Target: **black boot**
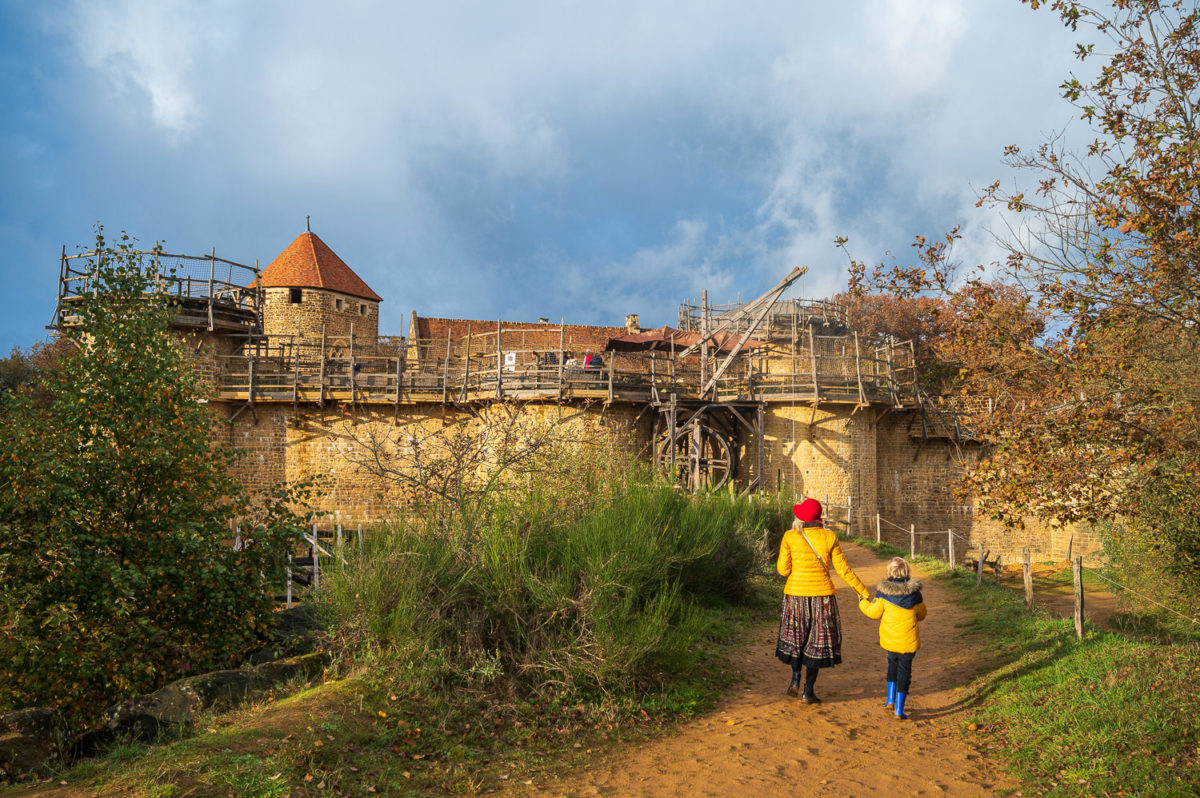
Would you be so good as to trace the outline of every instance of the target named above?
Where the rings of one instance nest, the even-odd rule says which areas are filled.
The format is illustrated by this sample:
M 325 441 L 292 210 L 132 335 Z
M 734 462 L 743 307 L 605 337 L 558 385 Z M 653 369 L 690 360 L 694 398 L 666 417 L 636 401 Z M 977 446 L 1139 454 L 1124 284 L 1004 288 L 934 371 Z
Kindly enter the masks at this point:
M 793 673 L 790 685 L 789 686 L 786 691 L 787 695 L 795 697 L 799 695 L 799 688 L 801 673 L 801 665 L 793 665 Z
M 803 703 L 810 704 L 818 704 L 822 701 L 816 696 L 814 688 L 819 671 L 818 667 L 808 666 L 806 674 L 804 689 L 800 699 Z

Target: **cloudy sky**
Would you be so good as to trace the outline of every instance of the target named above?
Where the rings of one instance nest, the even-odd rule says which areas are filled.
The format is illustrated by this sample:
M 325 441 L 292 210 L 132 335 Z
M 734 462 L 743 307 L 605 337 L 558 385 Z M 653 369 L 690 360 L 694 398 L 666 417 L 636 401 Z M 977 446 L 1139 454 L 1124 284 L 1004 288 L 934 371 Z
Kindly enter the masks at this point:
M 860 260 L 908 259 L 915 234 L 937 235 L 961 223 L 967 236 L 957 255 L 974 263 L 994 258 L 993 216 L 974 207 L 977 191 L 995 179 L 1015 180 L 999 162 L 1004 144 L 1034 145 L 1045 133 L 1078 123 L 1056 88 L 1073 66 L 1070 41 L 1053 16 L 1009 0 L 921 0 L 678 2 L 437 2 L 221 0 L 0 0 L 0 174 L 0 351 L 42 339 L 54 309 L 59 251 L 89 244 L 95 222 L 174 252 L 207 253 L 264 267 L 312 221 L 312 228 L 382 297 L 381 333 L 402 333 L 409 310 L 426 315 L 621 324 L 626 313 L 639 313 L 644 327 L 673 322 L 679 303 L 706 288 L 715 303 L 758 296 L 798 264 L 811 270 L 793 295 L 825 296 L 844 288 L 846 258 L 832 243 L 843 234 Z

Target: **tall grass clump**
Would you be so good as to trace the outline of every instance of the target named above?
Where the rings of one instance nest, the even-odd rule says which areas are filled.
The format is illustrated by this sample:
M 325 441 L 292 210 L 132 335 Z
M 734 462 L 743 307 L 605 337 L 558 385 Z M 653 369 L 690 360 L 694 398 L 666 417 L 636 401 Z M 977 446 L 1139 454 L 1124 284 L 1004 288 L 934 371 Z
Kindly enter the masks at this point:
M 437 512 L 407 516 L 370 536 L 361 562 L 327 580 L 322 595 L 344 646 L 358 655 L 392 660 L 420 669 L 426 676 L 450 684 L 479 681 L 502 683 L 519 692 L 547 685 L 605 693 L 642 687 L 695 667 L 711 628 L 713 609 L 749 602 L 762 532 L 778 516 L 771 505 L 719 494 L 692 497 L 635 469 L 586 484 L 586 477 L 569 484 L 547 481 L 502 495 L 470 521 L 447 524 Z

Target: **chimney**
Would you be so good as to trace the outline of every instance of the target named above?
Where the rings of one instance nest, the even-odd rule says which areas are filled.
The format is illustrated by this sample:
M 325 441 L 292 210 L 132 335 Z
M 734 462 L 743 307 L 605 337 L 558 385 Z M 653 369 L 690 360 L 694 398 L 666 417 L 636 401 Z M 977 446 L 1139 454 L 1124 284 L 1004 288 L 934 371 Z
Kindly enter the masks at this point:
M 638 314 L 627 314 L 625 318 L 625 326 L 628 334 L 634 334 L 640 332 L 639 321 Z

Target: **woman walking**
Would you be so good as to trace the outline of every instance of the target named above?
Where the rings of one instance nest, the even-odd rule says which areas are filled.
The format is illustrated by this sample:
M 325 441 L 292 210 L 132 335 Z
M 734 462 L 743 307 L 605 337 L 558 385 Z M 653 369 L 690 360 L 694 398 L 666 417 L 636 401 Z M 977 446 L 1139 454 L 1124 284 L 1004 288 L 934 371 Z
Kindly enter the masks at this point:
M 821 703 L 813 690 L 820 669 L 841 663 L 841 627 L 835 589 L 829 571 L 831 565 L 860 598 L 869 598 L 869 592 L 847 563 L 834 533 L 823 527 L 821 504 L 814 499 L 807 499 L 793 507 L 795 518 L 791 529 L 784 534 L 777 563 L 777 571 L 786 578 L 776 656 L 792 668 L 792 680 L 786 692 L 808 704 Z M 802 666 L 806 669 L 803 692 L 799 689 Z

